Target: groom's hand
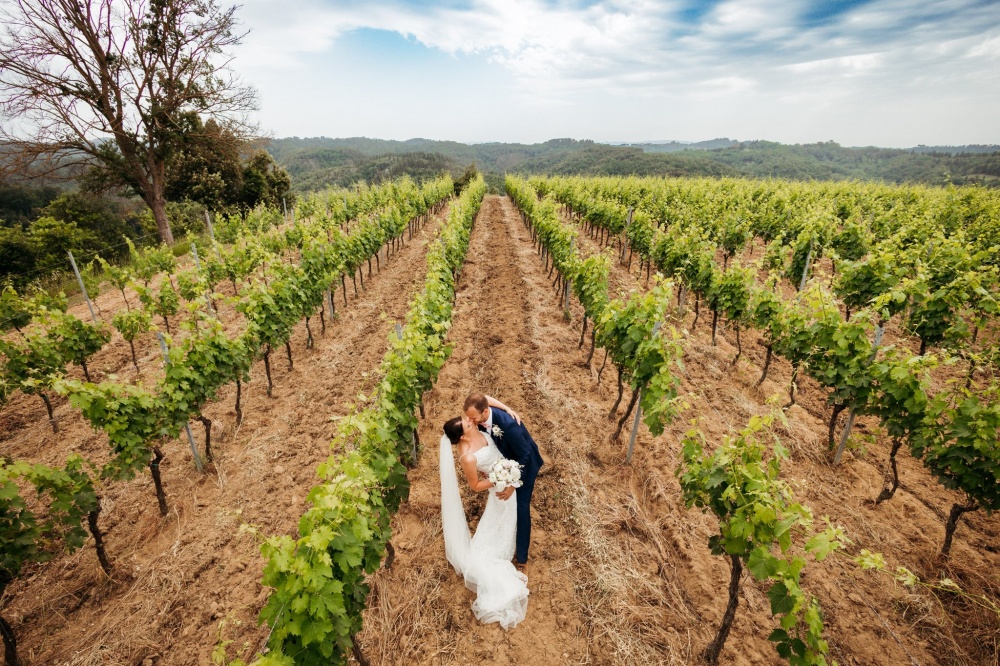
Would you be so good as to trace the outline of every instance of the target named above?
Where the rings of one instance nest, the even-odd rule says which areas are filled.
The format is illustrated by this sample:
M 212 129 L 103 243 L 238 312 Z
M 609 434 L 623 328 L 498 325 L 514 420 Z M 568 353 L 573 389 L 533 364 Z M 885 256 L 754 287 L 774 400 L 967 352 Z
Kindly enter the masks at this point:
M 515 420 L 518 425 L 521 425 L 522 423 L 521 419 L 518 413 L 512 410 L 513 409 L 508 409 L 508 414 Z
M 504 490 L 497 493 L 497 497 L 502 500 L 508 500 L 513 494 L 515 489 L 513 487 L 509 487 Z

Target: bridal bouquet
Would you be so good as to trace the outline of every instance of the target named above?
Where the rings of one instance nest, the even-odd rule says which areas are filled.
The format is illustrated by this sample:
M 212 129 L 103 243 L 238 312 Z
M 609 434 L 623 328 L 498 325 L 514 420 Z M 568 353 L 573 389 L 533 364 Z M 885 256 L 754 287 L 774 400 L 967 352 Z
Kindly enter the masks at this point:
M 495 492 L 501 492 L 510 487 L 517 488 L 521 487 L 523 483 L 521 479 L 521 465 L 512 460 L 504 459 L 494 464 L 489 474 L 488 478 L 494 485 Z

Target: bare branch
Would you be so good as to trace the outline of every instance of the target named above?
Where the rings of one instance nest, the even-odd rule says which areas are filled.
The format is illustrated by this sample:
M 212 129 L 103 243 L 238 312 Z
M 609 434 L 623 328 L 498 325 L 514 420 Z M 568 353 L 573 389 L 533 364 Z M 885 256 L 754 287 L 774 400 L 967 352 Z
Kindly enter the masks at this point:
M 165 214 L 164 187 L 165 172 L 179 141 L 185 114 L 195 113 L 224 125 L 239 140 L 255 138 L 257 130 L 246 115 L 257 108 L 255 90 L 242 84 L 230 68 L 232 60 L 225 52 L 241 42 L 246 33 L 237 31 L 236 7 L 223 8 L 210 0 L 9 0 L 0 5 L 5 25 L 0 40 L 0 143 L 0 173 L 52 173 L 73 164 L 105 170 L 119 181 L 133 183 L 153 212 L 164 241 L 173 240 Z

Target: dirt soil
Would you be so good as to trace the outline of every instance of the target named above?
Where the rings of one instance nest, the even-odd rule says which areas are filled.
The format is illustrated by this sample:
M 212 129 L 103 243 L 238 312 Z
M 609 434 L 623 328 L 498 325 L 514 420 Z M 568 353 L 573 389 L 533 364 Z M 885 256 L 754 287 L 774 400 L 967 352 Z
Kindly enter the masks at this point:
M 456 347 L 428 395 L 419 435 L 426 448 L 411 475 L 411 495 L 393 521 L 396 565 L 376 573 L 360 645 L 372 664 L 697 664 L 725 609 L 728 563 L 710 554 L 707 543 L 718 525 L 708 514 L 684 508 L 675 474 L 679 441 L 694 419 L 713 445 L 744 425 L 751 415 L 770 412 L 769 397 L 785 401 L 792 368 L 777 358 L 762 389 L 755 388 L 765 354 L 756 331 L 742 332 L 743 356 L 734 367 L 735 336 L 721 324 L 716 347 L 710 341 L 711 314 L 703 309 L 696 328 L 691 300 L 683 321 L 667 322 L 685 332 L 683 389 L 691 406 L 660 438 L 640 428 L 633 465 L 624 465 L 624 443 L 609 440 L 616 424 L 607 417 L 617 392 L 613 367 L 597 382 L 603 351 L 586 367 L 587 343 L 580 349 L 582 309 L 573 301 L 569 320 L 511 200 L 490 195 L 479 213 L 459 285 L 450 339 Z M 370 388 L 394 321 L 401 320 L 424 277 L 424 249 L 439 221 L 431 222 L 355 299 L 348 279 L 349 306 L 336 305 L 342 318 L 321 337 L 314 318 L 315 349 L 304 350 L 305 330 L 300 324 L 293 339 L 295 367 L 289 372 L 282 353 L 274 353 L 275 398 L 267 400 L 261 362 L 244 392 L 246 420 L 235 429 L 232 385 L 206 411 L 216 424 L 217 462 L 205 476 L 194 471 L 186 441 L 167 443 L 163 477 L 172 513 L 160 520 L 148 473 L 132 483 L 107 486 L 101 519 L 116 568 L 112 581 L 104 580 L 91 546 L 32 570 L 9 590 L 1 613 L 14 624 L 27 664 L 209 664 L 212 648 L 225 639 L 229 658 L 251 656 L 267 639 L 255 618 L 266 597 L 256 539 L 239 528 L 252 523 L 268 534 L 293 533 L 318 462 L 327 456 L 337 417 L 349 412 L 358 393 Z M 792 455 L 782 468 L 799 501 L 847 529 L 851 555 L 866 547 L 932 581 L 947 576 L 971 593 L 1000 601 L 1000 523 L 980 512 L 962 517 L 949 563 L 937 560 L 947 512 L 957 498 L 901 451 L 901 488 L 891 501 L 872 507 L 884 477 L 889 444 L 870 420 L 860 419 L 858 439 L 839 468 L 830 466 L 825 444 L 829 409 L 823 389 L 805 378 L 778 434 Z M 527 619 L 511 632 L 476 622 L 470 607 L 474 597 L 445 560 L 439 517 L 437 446 L 442 426 L 473 389 L 493 394 L 520 412 L 548 462 L 536 484 Z M 802 586 L 822 602 L 831 657 L 841 664 L 999 664 L 1000 620 L 959 595 L 905 588 L 887 575 L 860 572 L 847 556 L 807 566 Z M 55 402 L 62 432 L 52 435 L 39 398 L 19 396 L 0 413 L 0 453 L 56 464 L 75 451 L 101 461 L 108 447 L 62 399 Z M 764 587 L 746 576 L 733 628 L 720 664 L 783 664 L 766 638 L 774 627 Z M 117 338 L 95 360 L 96 373 L 134 377 L 126 343 Z M 614 291 L 647 288 L 635 260 L 631 272 L 615 264 L 610 280 Z M 144 375 L 154 376 L 159 362 L 155 339 L 145 339 L 139 353 Z M 473 529 L 486 498 L 463 489 Z M 122 306 L 121 294 L 106 291 L 99 299 L 106 313 Z M 581 229 L 579 244 L 584 254 L 601 250 Z M 227 328 L 239 326 L 239 316 L 222 310 Z
M 308 491 L 316 483 L 315 468 L 329 454 L 338 419 L 350 412 L 359 392 L 370 390 L 395 322 L 404 319 L 411 299 L 424 285 L 426 249 L 448 211 L 431 220 L 369 278 L 357 299 L 347 279 L 348 306 L 337 291 L 338 323 L 327 322 L 324 336 L 317 316 L 311 322 L 315 346 L 306 350 L 306 327 L 300 322 L 292 338 L 294 366 L 289 370 L 283 348 L 272 353 L 273 398 L 267 399 L 263 362 L 254 363 L 251 382 L 243 386 L 243 424 L 235 426 L 235 385 L 226 386 L 203 412 L 212 419 L 215 460 L 202 475 L 195 470 L 186 438 L 163 444 L 162 476 L 170 512 L 161 520 L 148 471 L 129 483 L 109 483 L 102 493 L 101 525 L 114 567 L 112 579 L 105 579 L 90 542 L 77 552 L 31 569 L 7 590 L 1 613 L 13 625 L 25 665 L 171 665 L 210 664 L 212 651 L 221 640 L 229 641 L 228 658 L 253 656 L 266 642 L 266 627 L 257 627 L 257 616 L 268 595 L 260 583 L 264 564 L 256 538 L 240 527 L 254 525 L 264 534 L 294 534 Z M 60 432 L 53 435 L 40 398 L 18 395 L 0 414 L 0 454 L 58 465 L 74 452 L 102 464 L 108 457 L 107 437 L 94 431 L 64 398 L 54 400 Z M 96 381 L 116 373 L 122 379 L 135 379 L 127 344 L 117 335 L 90 363 Z M 155 336 L 149 335 L 137 347 L 145 381 L 154 376 L 161 361 Z M 111 313 L 124 306 L 120 292 L 106 289 L 98 299 L 108 321 Z M 220 315 L 230 333 L 242 326 L 241 314 L 222 304 Z M 204 440 L 200 422 L 192 426 L 199 448 Z M 86 305 L 70 309 L 79 316 L 86 316 Z
M 756 331 L 742 332 L 743 357 L 734 367 L 735 335 L 720 324 L 717 346 L 710 344 L 711 313 L 703 309 L 696 328 L 691 301 L 683 320 L 669 323 L 685 333 L 683 389 L 691 408 L 659 438 L 640 428 L 633 465 L 624 465 L 625 442 L 610 441 L 616 424 L 607 415 L 617 394 L 612 367 L 596 382 L 603 351 L 598 349 L 591 368 L 584 365 L 588 344 L 579 349 L 582 309 L 574 301 L 569 322 L 511 200 L 488 196 L 478 219 L 460 282 L 450 337 L 456 348 L 428 396 L 420 436 L 427 447 L 411 476 L 411 495 L 394 520 L 395 567 L 377 574 L 360 644 L 373 664 L 552 664 L 696 664 L 723 616 L 730 567 L 708 550 L 708 538 L 718 530 L 714 518 L 684 506 L 675 474 L 681 438 L 694 420 L 712 445 L 742 427 L 752 415 L 773 412 L 769 397 L 785 403 L 791 372 L 790 364 L 775 358 L 767 381 L 757 389 L 765 352 Z M 1000 601 L 1000 523 L 982 513 L 967 514 L 959 527 L 950 562 L 938 561 L 947 510 L 960 496 L 943 488 L 902 451 L 900 457 L 901 488 L 893 499 L 875 508 L 870 502 L 882 487 L 889 445 L 872 421 L 859 420 L 859 446 L 852 446 L 838 469 L 829 465 L 825 433 L 829 416 L 825 390 L 804 378 L 786 424 L 774 429 L 792 455 L 782 468 L 798 500 L 845 529 L 852 542 L 847 553 L 807 567 L 802 585 L 822 603 L 831 657 L 841 664 L 998 664 L 1000 619 L 958 595 L 907 589 L 887 575 L 861 572 L 850 559 L 863 548 L 884 553 L 891 567 L 906 566 L 928 581 L 949 577 L 971 593 Z M 531 594 L 526 621 L 510 632 L 476 622 L 469 607 L 474 598 L 445 560 L 439 520 L 439 486 L 436 449 L 443 421 L 459 413 L 464 396 L 474 389 L 492 394 L 519 411 L 549 462 L 536 485 L 529 584 Z M 766 638 L 774 627 L 765 587 L 745 575 L 738 610 L 721 664 L 783 664 Z M 635 260 L 631 272 L 616 264 L 610 279 L 614 291 L 647 288 Z M 484 500 L 467 491 L 466 505 L 473 527 Z M 580 243 L 584 253 L 601 251 L 581 228 Z

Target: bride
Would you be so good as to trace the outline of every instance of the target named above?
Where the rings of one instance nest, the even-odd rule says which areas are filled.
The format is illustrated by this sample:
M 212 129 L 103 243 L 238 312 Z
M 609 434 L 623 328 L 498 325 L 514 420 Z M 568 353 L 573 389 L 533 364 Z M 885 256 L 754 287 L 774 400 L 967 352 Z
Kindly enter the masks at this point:
M 528 591 L 526 575 L 516 570 L 510 559 L 514 556 L 517 521 L 517 496 L 511 492 L 499 493 L 493 491 L 493 484 L 484 477 L 503 457 L 489 434 L 481 431 L 465 417 L 456 417 L 445 423 L 440 450 L 440 466 L 442 521 L 447 559 L 459 574 L 464 576 L 466 586 L 478 595 L 471 608 L 479 621 L 485 623 L 498 622 L 505 630 L 515 627 L 526 616 Z M 452 446 L 457 446 L 462 469 L 473 491 L 488 491 L 489 495 L 486 506 L 475 533 L 471 536 L 460 496 Z

